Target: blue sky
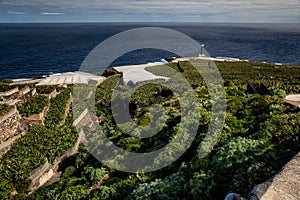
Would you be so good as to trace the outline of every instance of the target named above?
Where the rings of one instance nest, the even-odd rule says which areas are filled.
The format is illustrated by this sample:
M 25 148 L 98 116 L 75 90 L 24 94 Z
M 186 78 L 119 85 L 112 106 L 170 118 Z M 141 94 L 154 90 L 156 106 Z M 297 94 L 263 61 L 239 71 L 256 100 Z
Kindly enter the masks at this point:
M 43 0 L 0 0 L 0 22 L 230 22 L 263 23 L 300 23 L 300 0 L 207 0 L 167 0 L 153 0 L 151 1 L 145 0 L 70 0 L 66 1 L 52 0 L 45 1 Z

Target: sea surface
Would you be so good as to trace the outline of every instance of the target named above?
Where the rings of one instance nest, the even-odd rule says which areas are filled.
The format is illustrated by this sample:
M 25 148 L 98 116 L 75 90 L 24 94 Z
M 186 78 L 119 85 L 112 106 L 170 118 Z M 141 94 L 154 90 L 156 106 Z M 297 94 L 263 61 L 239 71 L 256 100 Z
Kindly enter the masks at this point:
M 205 23 L 93 23 L 79 24 L 72 23 L 68 24 L 0 24 L 0 80 L 9 79 L 33 77 L 61 72 L 73 71 L 78 70 L 86 56 L 100 43 L 106 39 L 120 32 L 140 27 L 160 27 L 172 29 L 183 33 L 191 37 L 201 44 L 205 44 L 206 50 L 211 56 L 232 57 L 254 61 L 263 61 L 271 63 L 282 63 L 300 65 L 300 24 L 235 24 Z M 110 66 L 118 66 L 136 64 L 141 64 L 158 61 L 163 58 L 174 56 L 174 53 L 152 49 L 141 49 L 122 56 L 113 62 Z M 194 52 L 195 55 L 199 54 L 200 52 Z

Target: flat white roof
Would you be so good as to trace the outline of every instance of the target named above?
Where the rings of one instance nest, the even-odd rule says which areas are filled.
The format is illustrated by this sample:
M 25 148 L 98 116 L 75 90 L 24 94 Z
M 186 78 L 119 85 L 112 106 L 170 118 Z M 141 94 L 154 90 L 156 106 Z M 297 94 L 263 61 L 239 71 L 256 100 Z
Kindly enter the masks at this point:
M 141 82 L 149 80 L 162 79 L 168 80 L 169 79 L 168 77 L 158 76 L 155 75 L 145 70 L 146 67 L 159 65 L 163 65 L 163 63 L 159 62 L 155 62 L 157 63 L 146 64 L 138 65 L 134 65 L 118 67 L 114 67 L 114 69 L 118 71 L 123 73 L 123 77 L 124 83 L 129 83 L 127 82 L 132 81 L 135 85 L 137 82 Z
M 99 82 L 100 81 L 106 79 L 105 77 L 92 74 L 84 72 L 77 71 L 75 72 L 57 73 L 58 74 L 51 75 L 40 81 L 37 85 L 54 85 L 69 84 L 84 83 L 88 83 L 89 80 L 95 80 Z

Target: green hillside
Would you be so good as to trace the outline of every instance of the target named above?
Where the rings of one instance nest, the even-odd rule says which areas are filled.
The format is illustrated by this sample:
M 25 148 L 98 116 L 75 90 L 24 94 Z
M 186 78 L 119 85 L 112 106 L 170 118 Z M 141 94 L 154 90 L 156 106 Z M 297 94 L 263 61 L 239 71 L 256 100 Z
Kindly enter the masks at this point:
M 62 174 L 60 180 L 52 184 L 41 188 L 33 194 L 28 195 L 28 178 L 32 172 L 46 160 L 52 161 L 73 146 L 76 141 L 75 129 L 72 125 L 72 108 L 65 125 L 60 125 L 71 89 L 66 89 L 50 102 L 51 106 L 46 118 L 45 126 L 31 127 L 26 135 L 16 141 L 11 150 L 0 158 L 0 198 L 23 199 L 147 199 L 224 199 L 229 192 L 236 192 L 246 197 L 255 185 L 262 183 L 277 173 L 300 149 L 300 109 L 284 102 L 284 98 L 287 94 L 300 93 L 300 67 L 287 65 L 279 66 L 262 63 L 240 62 L 215 62 L 222 76 L 226 93 L 227 109 L 225 115 L 225 124 L 218 140 L 212 151 L 203 157 L 199 157 L 200 145 L 208 130 L 212 112 L 212 103 L 209 91 L 202 76 L 189 62 L 180 62 L 179 66 L 174 64 L 150 67 L 146 69 L 157 75 L 171 77 L 170 83 L 179 88 L 183 83 L 176 79 L 172 78 L 174 73 L 180 72 L 192 87 L 197 98 L 200 117 L 197 134 L 191 145 L 183 155 L 170 165 L 162 169 L 151 172 L 130 173 L 118 171 L 102 164 L 91 155 L 82 143 L 79 152 L 60 167 Z M 101 127 L 105 135 L 117 146 L 122 149 L 138 153 L 155 151 L 167 145 L 180 129 L 180 123 L 192 124 L 195 122 L 181 122 L 182 110 L 176 94 L 166 87 L 157 83 L 149 83 L 140 87 L 131 95 L 129 105 L 129 112 L 132 119 L 138 126 L 146 127 L 150 124 L 152 119 L 156 120 L 155 128 L 160 128 L 160 132 L 155 136 L 148 138 L 137 138 L 127 134 L 117 126 L 112 113 L 111 102 L 113 89 L 120 91 L 131 90 L 131 86 L 121 86 L 114 88 L 121 76 L 112 76 L 97 87 L 95 98 L 96 113 Z M 165 115 L 156 114 L 150 115 L 150 105 L 160 105 L 165 107 Z M 249 92 L 249 85 L 256 89 L 257 93 Z M 18 194 L 10 195 L 15 189 Z M 116 98 L 127 98 L 122 95 Z M 219 86 L 212 86 L 217 90 Z M 127 127 L 130 132 L 132 127 Z M 51 92 L 51 87 L 47 93 Z

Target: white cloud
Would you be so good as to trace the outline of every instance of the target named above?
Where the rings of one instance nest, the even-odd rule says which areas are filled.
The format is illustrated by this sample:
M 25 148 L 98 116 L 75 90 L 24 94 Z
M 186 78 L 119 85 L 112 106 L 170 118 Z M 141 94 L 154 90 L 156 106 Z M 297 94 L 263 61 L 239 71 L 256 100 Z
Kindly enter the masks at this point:
M 42 12 L 41 15 L 64 15 L 67 13 L 53 12 Z
M 299 12 L 300 8 L 300 0 L 216 0 L 150 0 L 109 0 L 68 0 L 64 1 L 56 0 L 21 0 L 3 0 L 2 5 L 6 6 L 11 9 L 16 8 L 28 11 L 39 12 L 42 10 L 46 13 L 67 13 L 72 15 L 115 16 L 119 16 L 120 20 L 124 16 L 146 16 L 158 18 L 162 16 L 175 16 L 178 18 L 186 18 L 191 17 L 195 18 L 199 17 L 208 16 L 213 19 L 222 21 L 222 19 L 234 20 L 253 19 L 253 21 L 264 19 L 272 20 L 272 16 L 276 15 L 285 19 L 288 17 L 293 17 L 300 20 L 300 16 Z
M 22 15 L 25 13 L 23 12 L 21 12 L 11 11 L 6 12 L 9 14 Z

